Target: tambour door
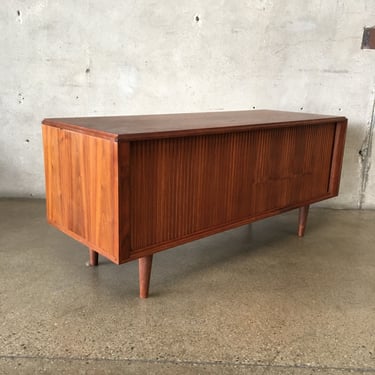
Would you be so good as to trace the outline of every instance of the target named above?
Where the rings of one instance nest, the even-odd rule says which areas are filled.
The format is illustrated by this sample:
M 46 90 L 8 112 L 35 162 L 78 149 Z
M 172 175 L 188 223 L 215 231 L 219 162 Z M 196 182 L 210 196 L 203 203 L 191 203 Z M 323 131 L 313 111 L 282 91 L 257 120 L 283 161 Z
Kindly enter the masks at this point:
M 130 142 L 129 157 L 130 162 L 129 183 L 130 252 L 133 256 L 148 249 L 166 248 L 169 244 L 186 242 L 225 228 L 243 224 L 257 218 L 288 207 L 293 208 L 304 204 L 330 197 L 330 181 L 336 130 L 336 122 L 308 125 L 304 124 L 215 134 L 144 140 Z

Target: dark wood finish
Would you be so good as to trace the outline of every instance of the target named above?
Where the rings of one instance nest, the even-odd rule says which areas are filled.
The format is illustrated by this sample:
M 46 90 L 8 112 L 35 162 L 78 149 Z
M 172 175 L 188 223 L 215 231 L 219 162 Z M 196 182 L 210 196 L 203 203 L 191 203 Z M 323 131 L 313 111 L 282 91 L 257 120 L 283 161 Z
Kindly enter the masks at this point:
M 89 249 L 89 265 L 92 266 L 97 266 L 98 264 L 98 253 L 95 251 L 91 249 Z
M 337 117 L 275 111 L 241 111 L 229 112 L 168 115 L 62 119 L 45 119 L 43 129 L 46 181 L 47 215 L 49 222 L 97 252 L 119 264 L 140 258 L 146 259 L 156 252 L 232 228 L 297 208 L 301 208 L 298 233 L 303 236 L 309 204 L 336 196 L 339 188 L 347 121 L 344 117 Z
M 289 127 L 294 125 L 303 126 L 329 122 L 346 121 L 345 117 L 338 117 L 297 112 L 291 112 L 267 110 L 216 112 L 171 114 L 128 116 L 90 117 L 43 119 L 43 124 L 64 129 L 114 140 L 139 140 L 163 138 L 178 137 L 191 135 L 195 136 L 200 135 L 228 133 L 228 130 L 232 132 L 278 127 Z
M 139 282 L 140 298 L 148 298 L 150 280 L 151 272 L 152 265 L 153 255 L 150 255 L 139 258 L 138 263 L 139 261 Z
M 347 125 L 347 121 L 342 121 L 337 123 L 336 130 L 335 139 L 332 152 L 332 160 L 330 181 L 329 186 L 329 191 L 334 195 L 332 196 L 337 196 L 339 192 L 341 174 L 343 159 L 345 142 Z
M 131 205 L 130 196 L 130 190 L 131 186 L 130 181 L 130 144 L 126 141 L 119 143 L 118 152 L 118 189 L 120 198 L 118 203 L 119 205 L 119 235 L 119 254 L 118 263 L 126 262 L 129 258 L 130 254 L 130 227 L 131 223 L 130 218 L 130 209 Z
M 161 245 L 183 239 L 192 240 L 208 234 L 217 228 L 225 229 L 229 225 L 243 222 L 263 214 L 294 204 L 303 205 L 305 201 L 319 198 L 328 194 L 328 188 L 335 131 L 335 124 L 329 124 L 278 129 L 257 130 L 245 132 L 203 136 L 132 142 L 130 157 L 132 161 L 131 176 L 131 253 L 143 252 L 147 248 L 155 250 Z
M 299 218 L 298 235 L 299 237 L 303 237 L 304 236 L 307 220 L 309 208 L 309 205 L 305 205 L 307 206 L 300 207 L 299 212 Z

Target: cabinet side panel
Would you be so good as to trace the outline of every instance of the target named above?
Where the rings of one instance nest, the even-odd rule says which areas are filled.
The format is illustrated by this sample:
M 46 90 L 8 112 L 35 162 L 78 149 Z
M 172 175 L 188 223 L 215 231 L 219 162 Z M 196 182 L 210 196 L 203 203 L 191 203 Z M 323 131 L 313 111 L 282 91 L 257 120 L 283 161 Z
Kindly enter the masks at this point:
M 332 163 L 330 183 L 329 190 L 334 196 L 338 195 L 339 190 L 341 173 L 343 160 L 347 125 L 347 121 L 343 121 L 337 123 L 336 127 L 335 138 L 332 155 Z
M 48 221 L 66 233 L 102 254 L 113 261 L 118 262 L 118 248 L 116 240 L 118 236 L 117 193 L 117 144 L 112 141 L 48 126 L 43 126 L 43 134 L 46 186 L 47 214 Z
M 130 147 L 131 247 L 133 254 L 148 248 L 185 238 L 190 239 L 202 237 L 218 228 L 232 227 L 258 217 L 265 217 L 271 213 L 329 197 L 329 186 L 332 154 L 335 132 L 335 122 L 326 124 L 295 126 L 271 129 L 261 129 L 243 132 L 132 142 Z

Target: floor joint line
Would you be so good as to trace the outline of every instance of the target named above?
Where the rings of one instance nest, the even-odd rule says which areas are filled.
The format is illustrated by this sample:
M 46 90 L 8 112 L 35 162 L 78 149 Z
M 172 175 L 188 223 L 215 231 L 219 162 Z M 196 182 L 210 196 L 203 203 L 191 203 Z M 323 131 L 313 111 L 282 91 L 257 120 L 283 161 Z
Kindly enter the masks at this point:
M 218 361 L 204 361 L 184 360 L 170 359 L 124 358 L 100 358 L 96 357 L 92 358 L 88 357 L 65 357 L 21 355 L 0 355 L 0 360 L 3 359 L 15 360 L 20 359 L 60 361 L 81 361 L 104 362 L 106 361 L 111 362 L 129 362 L 133 363 L 166 364 L 199 366 L 224 366 L 231 367 L 235 366 L 239 367 L 250 368 L 258 367 L 263 368 L 284 368 L 324 370 L 329 370 L 350 372 L 354 371 L 367 372 L 375 372 L 375 368 L 369 367 L 342 367 L 319 365 L 297 364 L 288 364 L 244 362 Z

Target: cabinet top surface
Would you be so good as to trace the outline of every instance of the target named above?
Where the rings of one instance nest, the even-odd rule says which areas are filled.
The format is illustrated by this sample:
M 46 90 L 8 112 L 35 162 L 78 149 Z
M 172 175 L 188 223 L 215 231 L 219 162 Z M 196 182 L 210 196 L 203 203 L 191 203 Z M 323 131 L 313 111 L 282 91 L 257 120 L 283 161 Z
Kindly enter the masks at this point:
M 346 121 L 345 117 L 293 112 L 269 110 L 249 110 L 245 111 L 214 112 L 146 115 L 117 116 L 95 117 L 57 118 L 48 118 L 43 120 L 42 124 L 115 140 L 136 140 L 194 135 L 213 134 L 245 130 L 254 128 L 317 124 L 331 122 Z

